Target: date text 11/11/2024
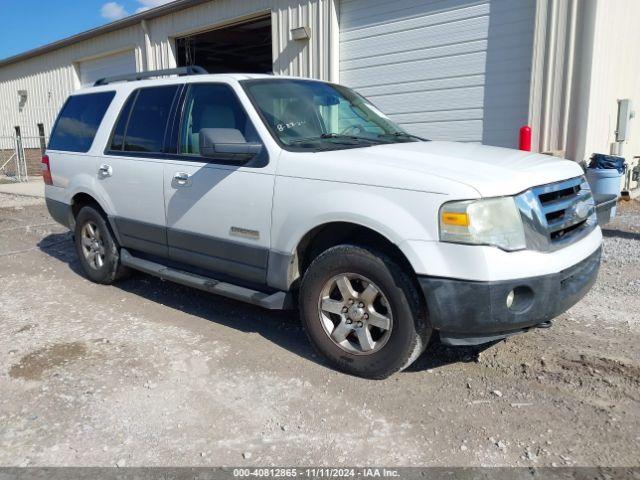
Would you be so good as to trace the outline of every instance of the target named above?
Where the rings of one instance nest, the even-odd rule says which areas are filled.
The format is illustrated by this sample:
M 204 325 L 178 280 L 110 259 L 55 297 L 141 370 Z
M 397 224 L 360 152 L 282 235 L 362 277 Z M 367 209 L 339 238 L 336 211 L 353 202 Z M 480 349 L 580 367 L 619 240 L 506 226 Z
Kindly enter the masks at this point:
M 377 468 L 339 468 L 321 467 L 319 468 L 237 468 L 233 470 L 233 477 L 266 477 L 271 478 L 275 477 L 290 478 L 390 478 L 400 477 L 398 469 Z

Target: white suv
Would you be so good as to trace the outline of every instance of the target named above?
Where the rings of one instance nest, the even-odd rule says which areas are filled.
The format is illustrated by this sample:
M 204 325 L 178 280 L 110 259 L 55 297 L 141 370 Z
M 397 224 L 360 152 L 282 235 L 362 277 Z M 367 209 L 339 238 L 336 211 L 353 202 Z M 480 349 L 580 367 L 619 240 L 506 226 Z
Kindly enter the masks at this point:
M 437 330 L 442 342 L 452 345 L 472 345 L 494 341 L 536 326 L 544 326 L 580 299 L 594 283 L 600 261 L 602 236 L 596 220 L 593 197 L 577 163 L 532 153 L 480 145 L 423 140 L 404 131 L 367 100 L 346 87 L 319 81 L 263 75 L 205 75 L 191 68 L 103 80 L 70 96 L 57 119 L 43 164 L 47 203 L 51 216 L 75 232 L 75 244 L 84 272 L 93 281 L 108 284 L 119 278 L 128 267 L 166 279 L 269 308 L 298 307 L 311 343 L 333 366 L 356 375 L 381 379 L 412 364 Z

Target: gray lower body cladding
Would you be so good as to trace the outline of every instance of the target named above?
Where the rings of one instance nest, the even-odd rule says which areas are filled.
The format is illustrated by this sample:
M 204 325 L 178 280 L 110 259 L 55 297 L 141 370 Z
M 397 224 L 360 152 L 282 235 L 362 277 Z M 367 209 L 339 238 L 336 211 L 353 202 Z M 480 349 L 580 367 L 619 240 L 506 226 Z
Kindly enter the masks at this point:
M 66 203 L 46 198 L 46 205 L 50 215 L 55 221 L 69 228 L 71 227 L 72 214 L 72 210 L 70 205 Z
M 559 315 L 575 304 L 589 291 L 596 279 L 600 264 L 601 248 L 579 263 L 559 273 L 535 277 L 493 282 L 483 282 L 427 277 L 420 277 L 419 281 L 425 296 L 432 326 L 439 331 L 442 342 L 453 345 L 469 345 L 485 343 L 518 333 L 550 320 Z M 514 291 L 511 307 L 507 305 L 507 296 Z
M 258 285 L 263 285 L 286 291 L 289 286 L 288 277 L 289 256 L 263 248 L 223 239 L 171 229 L 161 226 L 110 215 L 109 222 L 120 245 L 125 248 L 190 265 L 215 274 L 221 274 Z M 72 206 L 66 203 L 46 198 L 46 205 L 52 218 L 68 228 L 73 228 Z
M 258 284 L 265 284 L 266 274 L 268 250 L 265 248 L 199 234 L 174 229 L 119 217 L 112 217 L 117 230 L 117 234 L 123 247 L 180 262 L 213 272 L 220 273 Z

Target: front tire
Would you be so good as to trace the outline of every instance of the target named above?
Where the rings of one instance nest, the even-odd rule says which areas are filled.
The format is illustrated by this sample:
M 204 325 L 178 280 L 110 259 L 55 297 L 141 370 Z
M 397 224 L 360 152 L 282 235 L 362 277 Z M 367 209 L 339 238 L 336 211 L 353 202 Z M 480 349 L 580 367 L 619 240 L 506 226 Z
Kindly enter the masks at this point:
M 77 253 L 85 275 L 94 282 L 102 284 L 110 284 L 124 275 L 127 271 L 126 267 L 121 266 L 118 245 L 104 216 L 93 206 L 86 206 L 81 208 L 77 216 L 74 234 L 74 241 Z
M 347 373 L 367 378 L 382 379 L 409 366 L 422 353 L 428 342 L 432 330 L 429 324 L 424 306 L 410 277 L 398 264 L 382 253 L 356 245 L 340 245 L 329 249 L 315 259 L 305 273 L 300 290 L 300 306 L 303 325 L 314 348 L 336 368 Z

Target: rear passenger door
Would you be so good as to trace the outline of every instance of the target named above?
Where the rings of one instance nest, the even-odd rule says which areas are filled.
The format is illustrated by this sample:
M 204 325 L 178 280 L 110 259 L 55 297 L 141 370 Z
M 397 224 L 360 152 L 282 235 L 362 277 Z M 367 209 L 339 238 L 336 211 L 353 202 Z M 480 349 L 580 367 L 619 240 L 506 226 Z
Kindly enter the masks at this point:
M 238 97 L 229 84 L 193 83 L 188 86 L 182 106 L 182 113 L 176 133 L 176 155 L 165 163 L 165 190 L 167 233 L 170 258 L 220 274 L 253 283 L 265 284 L 270 237 L 272 195 L 274 182 L 274 166 L 264 145 L 261 153 L 246 163 L 238 165 L 222 159 L 201 157 L 199 150 L 199 131 L 204 128 L 229 128 L 239 130 L 248 142 L 262 142 Z
M 167 245 L 163 184 L 163 166 L 165 151 L 165 139 L 171 114 L 178 100 L 180 84 L 137 89 L 131 93 L 119 116 L 100 168 L 99 179 L 112 202 L 115 212 L 114 220 L 123 246 L 130 249 L 164 257 L 168 256 Z

